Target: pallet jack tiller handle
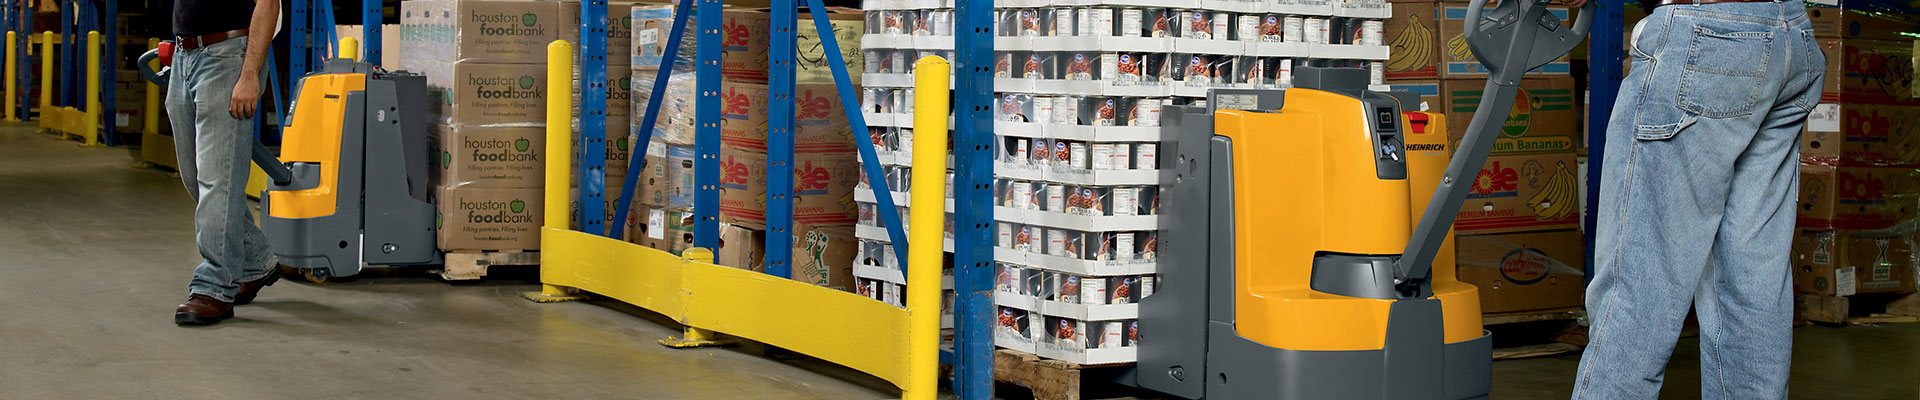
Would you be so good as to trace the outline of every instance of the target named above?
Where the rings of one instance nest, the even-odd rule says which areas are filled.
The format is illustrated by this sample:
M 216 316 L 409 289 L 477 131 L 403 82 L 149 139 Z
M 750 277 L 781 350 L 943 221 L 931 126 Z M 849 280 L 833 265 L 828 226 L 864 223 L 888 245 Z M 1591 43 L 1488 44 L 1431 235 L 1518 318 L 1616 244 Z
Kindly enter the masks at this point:
M 1471 119 L 1443 177 L 1395 268 L 1397 289 L 1404 295 L 1423 298 L 1430 295 L 1431 263 L 1451 228 L 1468 192 L 1474 177 L 1484 164 L 1516 96 L 1519 85 L 1526 72 L 1557 59 L 1581 43 L 1588 34 L 1597 1 L 1589 1 L 1580 10 L 1572 28 L 1564 26 L 1561 19 L 1548 8 L 1555 0 L 1505 0 L 1488 9 L 1488 0 L 1471 0 L 1465 20 L 1467 47 L 1487 70 L 1489 78 L 1475 114 Z
M 158 86 L 164 87 L 168 86 L 168 76 L 170 72 L 174 43 L 170 41 L 161 41 L 157 47 L 150 50 L 138 57 L 136 64 L 142 77 Z M 292 182 L 290 169 L 282 163 L 273 152 L 256 140 L 251 151 L 251 158 L 276 185 L 287 185 Z M 154 69 L 157 61 L 158 69 Z

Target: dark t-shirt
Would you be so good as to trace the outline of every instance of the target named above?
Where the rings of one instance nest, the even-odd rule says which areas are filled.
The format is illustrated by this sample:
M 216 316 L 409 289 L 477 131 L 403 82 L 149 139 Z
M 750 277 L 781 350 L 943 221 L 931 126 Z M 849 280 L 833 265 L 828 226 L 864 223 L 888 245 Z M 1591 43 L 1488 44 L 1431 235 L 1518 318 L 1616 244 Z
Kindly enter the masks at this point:
M 193 36 L 244 29 L 248 29 L 255 0 L 175 0 L 173 12 L 173 33 L 178 36 Z

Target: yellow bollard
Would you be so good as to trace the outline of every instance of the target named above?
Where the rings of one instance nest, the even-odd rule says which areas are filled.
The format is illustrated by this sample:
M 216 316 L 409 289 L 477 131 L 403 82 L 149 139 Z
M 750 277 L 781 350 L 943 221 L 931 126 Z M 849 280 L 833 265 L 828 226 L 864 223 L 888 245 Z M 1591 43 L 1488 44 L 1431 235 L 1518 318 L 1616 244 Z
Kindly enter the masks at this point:
M 4 120 L 8 122 L 16 122 L 20 121 L 17 114 L 16 106 L 17 85 L 16 81 L 17 47 L 17 33 L 13 31 L 7 31 L 5 35 L 6 43 L 3 50 L 6 50 L 4 72 L 5 76 L 0 78 L 4 80 Z
M 152 82 L 147 82 L 146 87 L 143 114 L 143 133 L 148 134 L 159 134 L 159 101 L 160 87 Z M 158 48 L 159 40 L 156 38 L 150 38 L 148 42 L 149 48 Z M 157 59 L 154 63 L 158 63 Z
M 572 142 L 571 121 L 572 97 L 558 94 L 547 96 L 546 122 L 548 157 L 545 168 L 545 206 L 544 227 L 564 229 L 568 227 L 571 211 L 570 190 L 572 154 Z M 573 46 L 565 40 L 556 40 L 547 45 L 547 84 L 551 87 L 572 83 Z
M 340 39 L 339 51 L 337 57 L 342 59 L 353 60 L 358 60 L 358 42 L 355 38 L 349 37 L 344 37 Z
M 43 31 L 41 43 L 41 51 L 42 59 L 39 90 L 39 108 L 43 122 L 47 114 L 51 113 L 51 95 L 53 91 L 53 45 L 55 34 L 50 31 Z
M 87 36 L 86 57 L 85 118 L 83 138 L 85 146 L 99 146 L 101 133 L 100 96 L 101 87 L 100 66 L 101 39 L 99 31 L 89 31 Z
M 915 128 L 911 179 L 907 300 L 909 316 L 908 381 L 903 394 L 904 399 L 933 399 L 937 396 L 940 331 L 941 276 L 943 253 L 944 202 L 950 86 L 950 63 L 940 56 L 923 57 L 915 63 Z

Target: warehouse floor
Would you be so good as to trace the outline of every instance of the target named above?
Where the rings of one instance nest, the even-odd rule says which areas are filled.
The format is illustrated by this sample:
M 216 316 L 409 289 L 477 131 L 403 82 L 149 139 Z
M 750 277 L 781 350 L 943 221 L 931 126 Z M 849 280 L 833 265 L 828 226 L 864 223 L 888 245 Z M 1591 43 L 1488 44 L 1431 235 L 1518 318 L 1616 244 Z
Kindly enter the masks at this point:
M 185 282 L 198 255 L 192 245 L 191 206 L 176 177 L 157 170 L 132 167 L 134 156 L 127 149 L 87 149 L 20 126 L 0 127 L 0 255 L 0 302 L 9 308 L 0 324 L 0 398 L 304 398 L 656 398 L 853 399 L 884 398 L 894 393 L 878 380 L 819 362 L 766 359 L 750 349 L 669 350 L 652 341 L 676 332 L 655 314 L 611 303 L 532 304 L 517 297 L 518 292 L 537 289 L 528 275 L 473 285 L 449 285 L 410 271 L 320 287 L 288 282 L 267 289 L 255 304 L 238 308 L 238 318 L 210 328 L 176 328 L 171 321 L 172 307 L 185 298 Z M 1920 369 L 1920 324 L 1844 328 L 1806 327 L 1796 333 L 1794 398 L 1915 399 L 1915 371 Z M 1578 355 L 1495 363 L 1495 399 L 1566 398 Z M 1667 398 L 1697 398 L 1696 340 L 1684 338 L 1677 352 Z

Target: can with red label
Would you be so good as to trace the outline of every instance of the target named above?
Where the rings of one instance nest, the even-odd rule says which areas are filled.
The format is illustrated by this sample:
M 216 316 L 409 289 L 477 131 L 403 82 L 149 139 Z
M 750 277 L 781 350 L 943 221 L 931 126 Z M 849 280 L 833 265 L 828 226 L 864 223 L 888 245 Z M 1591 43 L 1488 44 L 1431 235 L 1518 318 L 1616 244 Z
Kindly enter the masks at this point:
M 1154 98 L 1139 98 L 1135 104 L 1130 123 L 1131 126 L 1145 127 L 1155 127 L 1160 126 L 1160 120 L 1163 104 L 1163 100 Z
M 1019 36 L 1039 36 L 1041 32 L 1041 24 L 1039 11 L 1035 9 L 1022 9 L 1017 11 L 1018 25 Z
M 1209 28 L 1210 38 L 1222 40 L 1227 40 L 1231 39 L 1229 32 L 1230 27 L 1235 23 L 1234 18 L 1229 14 L 1225 12 L 1214 12 L 1208 21 L 1213 25 Z
M 1260 37 L 1259 30 L 1260 17 L 1257 13 L 1238 16 L 1236 29 L 1234 33 L 1234 39 L 1241 41 L 1258 41 Z
M 1119 62 L 1121 58 L 1126 53 L 1101 53 L 1099 56 L 1099 62 L 1098 79 L 1119 81 L 1119 70 L 1120 66 Z
M 1114 35 L 1115 10 L 1111 8 L 1100 8 L 1096 7 L 1087 9 L 1092 15 L 1087 19 L 1092 28 L 1088 30 L 1089 36 L 1100 37 L 1106 37 Z
M 1258 28 L 1260 41 L 1265 42 L 1283 42 L 1281 16 L 1276 14 L 1267 14 L 1262 16 Z
M 1070 36 L 1074 36 L 1075 10 L 1070 7 L 1058 7 L 1053 9 L 1053 18 L 1050 31 L 1047 36 L 1055 36 L 1059 37 Z
M 1088 153 L 1088 144 L 1077 142 L 1069 143 L 1069 168 L 1079 170 L 1086 169 L 1090 169 Z
M 1055 104 L 1055 119 L 1054 123 L 1073 125 L 1080 125 L 1082 120 L 1079 113 L 1081 98 L 1063 96 L 1054 98 Z
M 1145 14 L 1144 10 L 1137 8 L 1124 8 L 1119 11 L 1119 27 L 1118 36 L 1123 37 L 1141 37 L 1143 33 L 1143 29 L 1142 25 Z
M 1092 53 L 1082 52 L 1074 52 L 1069 54 L 1064 75 L 1067 80 L 1090 80 L 1094 79 L 1093 73 L 1095 68 L 1094 64 L 1098 55 Z
M 1098 305 L 1106 304 L 1108 294 L 1106 278 L 1096 277 L 1080 278 L 1080 304 Z
M 1305 43 L 1309 41 L 1306 35 L 1305 24 L 1305 18 L 1297 15 L 1289 15 L 1284 18 L 1282 23 L 1283 35 L 1283 41 L 1288 42 Z
M 1111 207 L 1109 209 L 1112 215 L 1139 215 L 1139 201 L 1142 188 L 1136 187 L 1117 187 L 1109 190 Z
M 1174 9 L 1154 8 L 1145 11 L 1143 23 L 1148 23 L 1147 36 L 1156 38 L 1181 36 L 1182 28 L 1184 22 L 1179 11 Z
M 1103 97 L 1099 98 L 1087 98 L 1090 114 L 1090 120 L 1093 121 L 1093 126 L 1116 126 L 1117 118 L 1119 112 L 1117 99 L 1110 97 Z
M 1102 56 L 1110 56 L 1114 57 L 1111 70 L 1105 69 L 1106 65 L 1103 64 L 1103 78 L 1111 79 L 1120 84 L 1135 84 L 1140 82 L 1146 56 L 1141 54 L 1127 53 L 1109 53 Z
M 1116 169 L 1114 163 L 1113 157 L 1115 144 L 1103 143 L 1099 143 L 1090 145 L 1090 169 L 1097 170 L 1111 170 Z
M 1044 207 L 1039 209 L 1041 210 L 1052 212 L 1061 212 L 1065 206 L 1065 201 L 1068 189 L 1065 185 L 1056 183 L 1045 184 L 1045 198 Z
M 1158 169 L 1157 162 L 1157 144 L 1153 143 L 1142 143 L 1135 146 L 1135 158 L 1134 169 Z
M 1375 20 L 1365 20 L 1361 25 L 1359 45 L 1378 46 L 1383 45 L 1383 37 L 1384 25 L 1383 21 Z

